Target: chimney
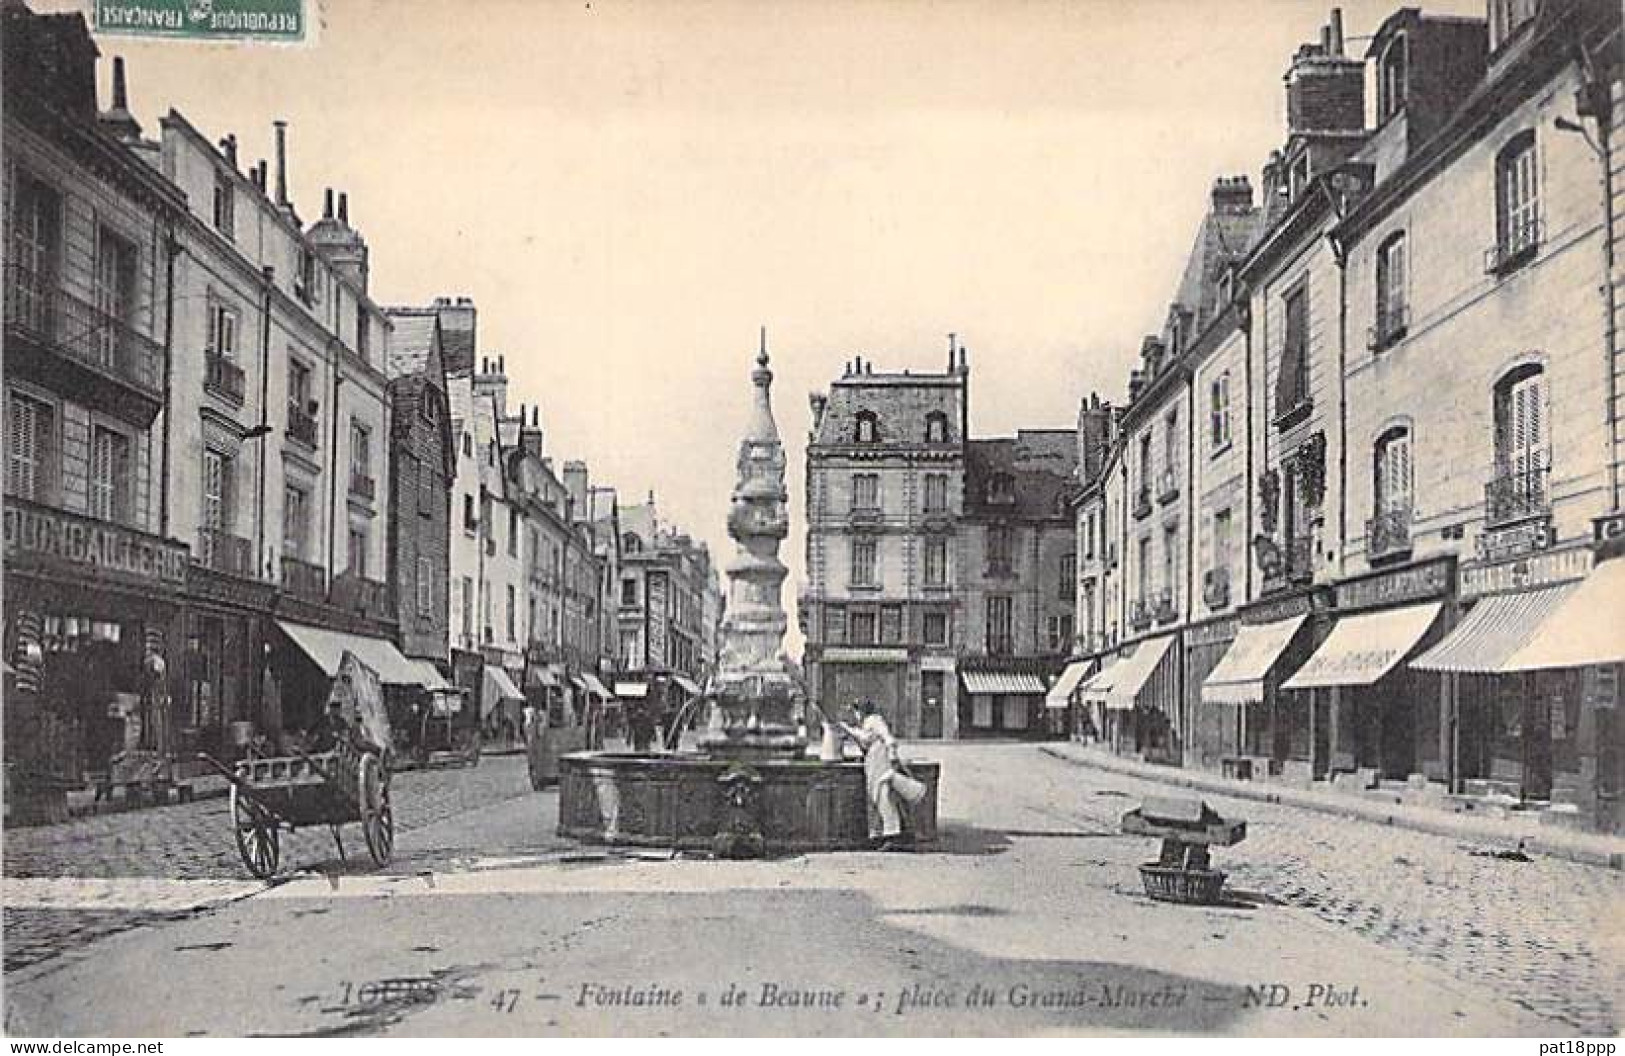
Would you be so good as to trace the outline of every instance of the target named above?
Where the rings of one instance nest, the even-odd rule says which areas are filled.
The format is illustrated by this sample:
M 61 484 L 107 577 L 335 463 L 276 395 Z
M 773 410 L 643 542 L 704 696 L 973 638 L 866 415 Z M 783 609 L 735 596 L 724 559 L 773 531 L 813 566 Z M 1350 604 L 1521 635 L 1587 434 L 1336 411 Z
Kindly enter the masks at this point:
M 279 119 L 274 121 L 276 177 L 274 202 L 280 206 L 288 206 L 286 171 L 286 121 Z
M 110 109 L 99 116 L 99 120 L 120 140 L 129 143 L 138 143 L 141 138 L 141 127 L 128 108 L 126 74 L 123 56 L 114 56 L 113 61 L 112 88 L 112 103 Z
M 531 423 L 533 428 L 540 428 L 539 421 L 539 406 L 532 407 L 532 421 Z
M 1333 7 L 1330 13 L 1330 21 L 1328 27 L 1328 55 L 1335 58 L 1344 58 L 1344 41 L 1343 18 L 1341 8 Z
M 1249 178 L 1245 174 L 1232 177 L 1218 177 L 1214 182 L 1211 193 L 1211 212 L 1216 213 L 1246 213 L 1252 208 L 1253 194 Z
M 437 297 L 434 306 L 442 332 L 443 340 L 442 345 L 446 371 L 452 375 L 472 370 L 477 350 L 477 312 L 472 300 L 466 297 Z
M 112 94 L 113 98 L 112 107 L 116 110 L 128 110 L 127 97 L 126 74 L 123 56 L 115 56 L 113 62 L 113 79 Z
M 588 509 L 589 473 L 587 464 L 579 459 L 565 462 L 563 469 L 563 484 L 578 518 L 586 519 Z
M 1322 28 L 1320 44 L 1305 44 L 1299 48 L 1286 75 L 1288 135 L 1336 132 L 1358 132 L 1365 128 L 1365 64 L 1343 56 L 1341 14 L 1334 9 L 1332 23 Z
M 956 334 L 951 332 L 948 335 L 948 372 L 951 373 L 955 370 Z
M 234 135 L 228 135 L 218 140 L 218 147 L 222 155 L 235 170 L 237 161 L 236 154 L 236 143 Z
M 326 188 L 324 194 L 324 199 L 323 220 L 331 220 L 334 216 L 334 193 L 332 188 Z
M 341 223 L 348 226 L 349 222 L 348 205 L 348 197 L 347 192 L 340 192 L 338 196 L 338 218 Z

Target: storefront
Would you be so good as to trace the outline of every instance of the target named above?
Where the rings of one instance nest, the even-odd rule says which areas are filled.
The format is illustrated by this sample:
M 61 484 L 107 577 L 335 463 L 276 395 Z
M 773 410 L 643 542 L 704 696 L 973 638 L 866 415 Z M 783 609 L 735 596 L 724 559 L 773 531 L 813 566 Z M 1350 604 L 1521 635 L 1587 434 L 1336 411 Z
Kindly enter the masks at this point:
M 1185 746 L 1186 764 L 1209 770 L 1219 770 L 1223 759 L 1236 754 L 1239 749 L 1235 736 L 1236 727 L 1232 710 L 1207 704 L 1204 684 L 1213 670 L 1223 661 L 1236 639 L 1239 623 L 1237 617 L 1229 616 L 1190 626 L 1185 629 L 1184 680 L 1187 696 L 1185 701 L 1188 735 Z
M 270 669 L 278 704 L 284 735 L 311 729 L 319 719 L 333 679 L 337 676 L 344 655 L 348 652 L 377 674 L 383 687 L 386 705 L 393 714 L 401 711 L 403 700 L 418 698 L 443 682 L 436 670 L 432 678 L 385 638 L 344 632 L 283 619 L 275 622 L 278 634 L 271 651 Z
M 1097 671 L 1098 660 L 1092 659 L 1070 661 L 1047 692 L 1045 698 L 1045 709 L 1052 717 L 1051 731 L 1067 737 L 1081 739 L 1085 727 L 1082 721 L 1083 714 L 1079 691 L 1083 683 Z
M 6 758 L 14 789 L 79 787 L 91 775 L 107 775 L 119 759 L 142 755 L 162 761 L 176 750 L 172 701 L 184 627 L 181 608 L 189 553 L 183 544 L 9 497 L 4 500 L 5 583 L 5 656 L 15 671 L 6 701 Z
M 1139 755 L 1150 762 L 1178 763 L 1178 741 L 1174 721 L 1178 709 L 1181 674 L 1175 635 L 1161 635 L 1127 645 L 1117 651 L 1114 661 L 1088 682 L 1082 692 L 1085 700 L 1098 706 L 1103 738 L 1115 753 Z
M 1302 643 L 1308 638 L 1309 614 L 1303 613 L 1283 619 L 1242 625 L 1231 647 L 1204 681 L 1201 692 L 1204 709 L 1224 717 L 1232 735 L 1226 740 L 1234 747 L 1220 757 L 1220 768 L 1229 775 L 1250 778 L 1286 776 L 1290 768 L 1296 778 L 1307 779 L 1311 769 L 1311 740 L 1307 735 L 1308 723 L 1297 721 L 1297 703 L 1279 690 L 1283 672 L 1289 662 L 1295 666 L 1307 657 Z
M 817 705 L 830 720 L 847 721 L 853 707 L 862 701 L 872 702 L 879 710 L 894 733 L 900 737 L 917 736 L 919 728 L 907 694 L 909 679 L 909 655 L 907 649 L 893 647 L 832 646 L 824 648 L 817 664 Z
M 202 774 L 203 765 L 193 762 L 199 751 L 225 759 L 257 732 L 275 743 L 285 729 L 278 683 L 270 677 L 267 661 L 277 635 L 273 615 L 277 588 L 268 582 L 233 575 L 193 562 L 187 574 L 184 651 L 176 689 L 176 755 L 190 769 Z
M 1310 745 L 1318 757 L 1323 733 L 1327 773 L 1352 774 L 1359 787 L 1373 787 L 1381 780 L 1404 781 L 1419 773 L 1432 782 L 1447 781 L 1450 752 L 1442 679 L 1436 674 L 1411 669 L 1407 661 L 1440 640 L 1451 624 L 1455 592 L 1455 557 L 1448 556 L 1345 580 L 1334 587 L 1336 621 L 1328 635 L 1299 670 L 1282 684 L 1282 689 L 1315 691 L 1310 708 Z
M 966 669 L 960 670 L 963 692 L 959 699 L 959 734 L 964 739 L 995 737 L 1042 738 L 1050 735 L 1044 716 L 1045 682 L 1039 674 L 1028 670 Z

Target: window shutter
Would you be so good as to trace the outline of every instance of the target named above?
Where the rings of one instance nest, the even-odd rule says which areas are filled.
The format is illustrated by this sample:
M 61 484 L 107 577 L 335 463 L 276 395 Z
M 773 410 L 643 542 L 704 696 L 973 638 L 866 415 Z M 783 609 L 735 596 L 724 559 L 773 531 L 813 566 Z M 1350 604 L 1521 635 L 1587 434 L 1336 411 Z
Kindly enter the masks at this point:
M 43 423 L 39 405 L 31 400 L 13 396 L 9 404 L 8 451 L 9 490 L 25 498 L 38 499 L 40 447 L 40 435 Z

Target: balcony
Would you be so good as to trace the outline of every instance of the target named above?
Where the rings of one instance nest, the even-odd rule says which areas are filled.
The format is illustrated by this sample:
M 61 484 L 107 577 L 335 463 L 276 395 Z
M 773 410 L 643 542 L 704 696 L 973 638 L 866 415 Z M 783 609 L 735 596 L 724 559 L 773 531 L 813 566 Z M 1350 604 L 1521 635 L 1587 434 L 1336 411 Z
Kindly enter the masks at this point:
M 325 569 L 321 566 L 285 554 L 281 559 L 282 585 L 285 592 L 303 600 L 323 604 L 327 602 Z
M 1153 619 L 1159 626 L 1175 622 L 1178 617 L 1173 591 L 1166 588 L 1158 594 L 1154 600 Z
M 290 401 L 288 405 L 287 437 L 314 450 L 318 445 L 318 424 L 317 415 L 319 407 L 316 401 L 309 401 L 303 408 L 296 402 Z
M 848 518 L 849 527 L 856 530 L 877 530 L 883 525 L 884 517 L 882 510 L 877 506 L 859 506 L 851 508 Z
M 60 289 L 51 277 L 10 264 L 5 266 L 5 325 L 8 374 L 28 377 L 59 392 L 68 392 L 88 404 L 142 427 L 150 425 L 163 405 L 160 345 L 128 323 Z
M 1160 473 L 1158 479 L 1158 491 L 1157 500 L 1160 505 L 1165 505 L 1177 499 L 1180 494 L 1180 476 L 1176 467 L 1167 465 Z
M 1367 348 L 1374 352 L 1380 352 L 1400 342 L 1408 333 L 1408 306 L 1401 304 L 1379 307 L 1372 326 L 1368 328 L 1367 339 Z
M 222 531 L 200 528 L 198 534 L 198 547 L 194 554 L 195 562 L 214 571 L 245 578 L 257 578 L 252 541 Z
M 1539 216 L 1531 214 L 1509 223 L 1495 242 L 1485 250 L 1484 267 L 1486 274 L 1502 276 L 1511 272 L 1534 258 L 1543 240 L 1543 222 Z
M 1262 591 L 1269 594 L 1296 585 L 1302 585 L 1312 582 L 1314 569 L 1314 552 L 1311 540 L 1305 537 L 1291 538 L 1279 544 L 1261 537 L 1255 546 L 1260 546 L 1260 567 L 1263 574 Z
M 1130 626 L 1134 631 L 1139 632 L 1149 629 L 1154 619 L 1155 607 L 1151 599 L 1137 599 L 1130 604 L 1129 619 Z
M 330 603 L 336 608 L 373 620 L 387 622 L 395 618 L 393 593 L 386 583 L 346 574 L 333 578 Z
M 374 477 L 362 472 L 352 470 L 349 479 L 349 491 L 352 496 L 362 499 L 370 503 L 376 498 L 376 483 Z
M 1541 452 L 1525 466 L 1514 469 L 1504 467 L 1485 487 L 1486 526 L 1495 529 L 1546 514 L 1550 511 L 1550 493 L 1549 489 L 1550 459 L 1547 453 Z
M 235 406 L 242 406 L 245 395 L 245 373 L 239 365 L 224 356 L 209 354 L 205 356 L 205 391 L 218 395 Z
M 1132 511 L 1133 517 L 1138 521 L 1150 515 L 1152 508 L 1151 488 L 1149 483 L 1144 483 L 1136 490 L 1134 505 Z
M 1203 602 L 1209 610 L 1220 610 L 1229 606 L 1231 598 L 1231 582 L 1230 569 L 1226 567 L 1218 567 L 1206 570 L 1203 577 Z
M 1379 512 L 1366 523 L 1368 561 L 1374 563 L 1402 559 L 1411 553 L 1411 528 L 1413 511 L 1408 504 Z

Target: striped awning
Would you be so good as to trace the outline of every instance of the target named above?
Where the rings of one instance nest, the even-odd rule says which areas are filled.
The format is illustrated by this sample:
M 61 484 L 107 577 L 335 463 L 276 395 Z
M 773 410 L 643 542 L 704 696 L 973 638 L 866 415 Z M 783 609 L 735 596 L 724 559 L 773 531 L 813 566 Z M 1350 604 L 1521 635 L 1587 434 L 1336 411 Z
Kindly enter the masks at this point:
M 422 675 L 417 667 L 402 654 L 393 643 L 385 639 L 328 630 L 288 621 L 280 621 L 276 623 L 283 633 L 330 678 L 337 676 L 343 654 L 348 651 L 377 674 L 382 683 L 394 685 L 419 685 Z
M 1111 688 L 1118 663 L 1121 658 L 1120 654 L 1114 653 L 1103 656 L 1100 660 L 1100 670 L 1083 682 L 1079 689 L 1082 700 L 1089 703 L 1103 704 Z
M 524 697 L 506 671 L 499 666 L 489 665 L 483 668 L 484 690 L 481 712 L 482 716 L 490 713 L 501 701 L 523 701 Z
M 973 695 L 986 694 L 1009 695 L 1044 695 L 1046 691 L 1042 679 L 1036 674 L 1017 672 L 971 671 L 961 673 L 967 693 Z
M 1576 583 L 1522 592 L 1484 597 L 1473 606 L 1459 624 L 1438 644 L 1411 662 L 1410 666 L 1418 670 L 1461 673 L 1492 673 L 1501 671 L 1506 663 L 1538 634 L 1545 623 L 1578 588 Z
M 1069 663 L 1046 695 L 1046 704 L 1047 708 L 1062 709 L 1067 707 L 1071 696 L 1094 666 L 1094 660 L 1081 660 Z
M 648 685 L 644 682 L 631 682 L 617 681 L 615 685 L 615 696 L 624 699 L 642 699 L 648 696 Z
M 1234 641 L 1204 682 L 1201 691 L 1202 701 L 1209 703 L 1251 703 L 1264 701 L 1264 681 L 1307 618 L 1305 614 L 1288 619 L 1262 624 L 1241 626 Z
M 1613 558 L 1597 565 L 1555 609 L 1527 643 L 1503 664 L 1502 671 L 1521 671 L 1625 662 L 1625 634 L 1620 630 L 1625 618 L 1625 558 Z
M 427 690 L 431 692 L 451 691 L 457 688 L 446 681 L 432 661 L 425 659 L 414 659 L 410 662 L 418 673 L 420 684 Z
M 690 696 L 698 696 L 701 692 L 700 686 L 686 676 L 678 674 L 672 676 L 672 681 L 676 683 L 684 692 Z
M 560 681 L 549 666 L 543 665 L 531 666 L 528 672 L 530 685 L 548 688 L 561 688 Z
M 1328 637 L 1298 672 L 1281 684 L 1282 688 L 1295 690 L 1373 684 L 1403 660 L 1432 626 L 1442 606 L 1435 602 L 1345 617 L 1336 624 Z
M 589 692 L 604 699 L 611 699 L 614 695 L 595 674 L 589 672 L 581 675 Z
M 1110 687 L 1105 694 L 1105 704 L 1108 710 L 1132 710 L 1136 705 L 1142 691 L 1151 681 L 1172 644 L 1172 635 L 1164 635 L 1139 642 L 1132 654 L 1124 658 L 1116 665 Z

